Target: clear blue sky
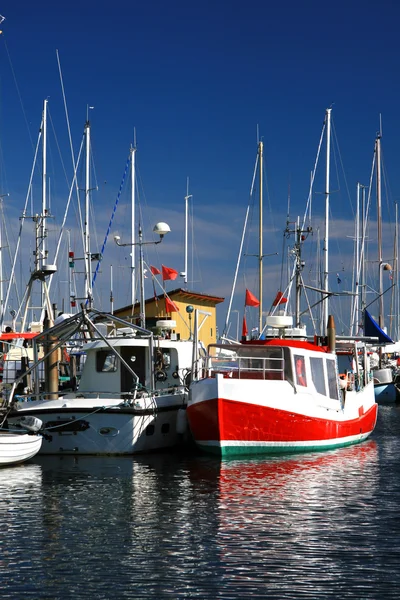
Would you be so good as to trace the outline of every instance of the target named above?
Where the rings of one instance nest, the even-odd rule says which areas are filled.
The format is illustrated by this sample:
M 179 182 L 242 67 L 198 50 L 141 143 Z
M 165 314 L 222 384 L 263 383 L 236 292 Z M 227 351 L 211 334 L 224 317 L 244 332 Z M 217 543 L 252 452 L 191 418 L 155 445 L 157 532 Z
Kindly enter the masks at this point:
M 142 189 L 141 199 L 146 236 L 155 220 L 167 220 L 173 231 L 150 260 L 183 270 L 183 203 L 188 175 L 193 199 L 194 255 L 191 290 L 229 297 L 257 147 L 257 124 L 264 141 L 268 192 L 265 211 L 266 235 L 265 252 L 282 252 L 281 232 L 285 224 L 288 184 L 290 180 L 292 217 L 303 213 L 325 109 L 333 104 L 333 118 L 346 178 L 339 184 L 332 166 L 332 219 L 349 220 L 349 234 L 353 220 L 346 184 L 354 202 L 356 181 L 368 183 L 375 135 L 383 116 L 383 144 L 390 204 L 400 196 L 398 175 L 399 103 L 399 54 L 398 31 L 400 7 L 393 1 L 365 2 L 350 0 L 328 4 L 318 1 L 270 3 L 258 0 L 222 2 L 161 1 L 100 3 L 92 0 L 65 2 L 0 0 L 0 13 L 6 17 L 0 38 L 0 188 L 11 195 L 3 201 L 16 225 L 26 194 L 44 98 L 48 97 L 53 141 L 49 143 L 53 214 L 59 222 L 68 190 L 59 155 L 58 145 L 69 181 L 73 175 L 55 50 L 59 50 L 75 151 L 79 148 L 88 105 L 95 107 L 90 113 L 94 163 L 99 191 L 93 194 L 98 242 L 101 247 L 136 127 L 138 147 L 137 159 Z M 115 247 L 111 239 L 105 254 L 98 292 L 105 309 L 109 305 L 109 264 L 114 264 L 116 306 L 128 304 L 126 251 Z M 124 191 L 112 234 L 130 235 L 123 224 L 129 219 L 128 194 Z M 277 290 L 280 257 L 271 260 L 271 281 L 264 290 L 268 305 Z M 349 264 L 332 243 L 334 270 Z M 315 212 L 323 216 L 323 196 L 316 195 Z M 245 281 L 257 294 L 253 264 L 253 275 Z M 235 301 L 234 307 L 242 309 L 244 296 Z M 319 179 L 315 190 L 323 193 L 323 179 Z M 34 202 L 40 211 L 40 190 Z M 220 308 L 220 324 L 226 311 Z M 92 235 L 92 252 L 97 249 Z

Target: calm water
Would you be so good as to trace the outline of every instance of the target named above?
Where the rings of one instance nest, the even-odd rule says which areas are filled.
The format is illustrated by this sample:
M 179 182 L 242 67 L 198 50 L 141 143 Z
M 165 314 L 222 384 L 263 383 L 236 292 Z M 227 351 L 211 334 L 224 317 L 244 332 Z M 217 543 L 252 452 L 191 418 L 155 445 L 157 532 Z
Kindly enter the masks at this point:
M 378 424 L 372 439 L 349 449 L 285 458 L 221 461 L 200 456 L 155 455 L 136 459 L 123 458 L 43 457 L 21 466 L 0 470 L 0 595 L 2 599 L 37 598 L 65 599 L 72 598 L 255 598 L 298 599 L 311 598 L 398 599 L 400 590 L 400 408 L 380 407 Z

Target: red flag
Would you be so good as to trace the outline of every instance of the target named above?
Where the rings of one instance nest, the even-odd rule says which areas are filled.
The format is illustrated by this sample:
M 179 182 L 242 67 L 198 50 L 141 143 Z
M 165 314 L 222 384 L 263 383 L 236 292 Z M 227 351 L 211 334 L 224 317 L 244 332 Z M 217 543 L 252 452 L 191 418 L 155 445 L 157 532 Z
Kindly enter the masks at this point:
M 246 317 L 244 314 L 243 318 L 242 331 L 242 337 L 246 338 L 245 337 L 248 335 L 248 331 Z
M 171 268 L 165 267 L 163 264 L 162 266 L 162 277 L 163 281 L 168 280 L 174 280 L 177 278 L 178 274 L 179 273 L 175 270 Z
M 246 295 L 245 302 L 245 306 L 252 306 L 256 307 L 260 305 L 260 303 L 258 299 L 248 290 L 246 288 Z
M 278 291 L 276 296 L 273 302 L 273 306 L 277 306 L 277 305 L 286 303 L 287 302 L 287 298 L 282 295 L 284 294 L 280 291 Z
M 175 312 L 179 312 L 179 308 L 177 307 L 175 303 L 166 296 L 165 297 L 165 309 L 167 313 Z
M 153 276 L 154 275 L 160 275 L 161 273 L 161 271 L 157 268 L 153 266 L 150 265 L 150 270 Z

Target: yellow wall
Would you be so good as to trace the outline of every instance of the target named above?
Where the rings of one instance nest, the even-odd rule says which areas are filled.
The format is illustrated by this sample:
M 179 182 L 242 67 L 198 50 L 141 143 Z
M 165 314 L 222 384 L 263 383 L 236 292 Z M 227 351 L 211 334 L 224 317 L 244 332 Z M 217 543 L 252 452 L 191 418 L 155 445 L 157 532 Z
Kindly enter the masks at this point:
M 215 303 L 210 300 L 203 300 L 199 298 L 196 302 L 189 302 L 178 299 L 180 295 L 172 295 L 171 299 L 180 311 L 167 314 L 165 310 L 165 303 L 164 299 L 158 299 L 158 307 L 155 301 L 147 302 L 145 306 L 147 326 L 152 329 L 152 324 L 154 320 L 169 319 L 176 321 L 176 327 L 170 331 L 180 335 L 180 339 L 189 339 L 191 332 L 193 335 L 195 314 L 193 312 L 190 319 L 185 307 L 191 305 L 195 309 L 203 310 L 212 314 L 206 317 L 201 314 L 198 315 L 199 329 L 199 340 L 207 347 L 208 344 L 216 342 L 216 308 Z M 131 306 L 124 309 L 114 311 L 117 317 L 123 318 L 129 321 L 132 311 Z M 134 323 L 139 316 L 139 310 L 135 306 L 134 317 Z

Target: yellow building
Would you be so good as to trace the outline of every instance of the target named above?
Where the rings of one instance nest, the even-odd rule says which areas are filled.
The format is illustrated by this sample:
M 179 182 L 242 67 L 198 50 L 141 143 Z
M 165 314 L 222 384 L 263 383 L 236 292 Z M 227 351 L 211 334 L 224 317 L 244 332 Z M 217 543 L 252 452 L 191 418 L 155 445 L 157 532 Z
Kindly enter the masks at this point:
M 199 339 L 206 348 L 208 344 L 216 342 L 217 332 L 216 306 L 224 301 L 224 298 L 206 295 L 179 288 L 168 292 L 168 297 L 172 304 L 161 294 L 145 301 L 146 328 L 153 331 L 157 331 L 157 321 L 171 321 L 168 328 L 171 335 L 177 339 L 189 339 L 193 333 L 195 309 L 209 313 L 209 315 L 199 314 L 198 324 L 199 328 Z M 136 324 L 140 324 L 140 308 L 138 302 L 134 306 L 130 305 L 113 311 L 116 316 L 132 322 Z

